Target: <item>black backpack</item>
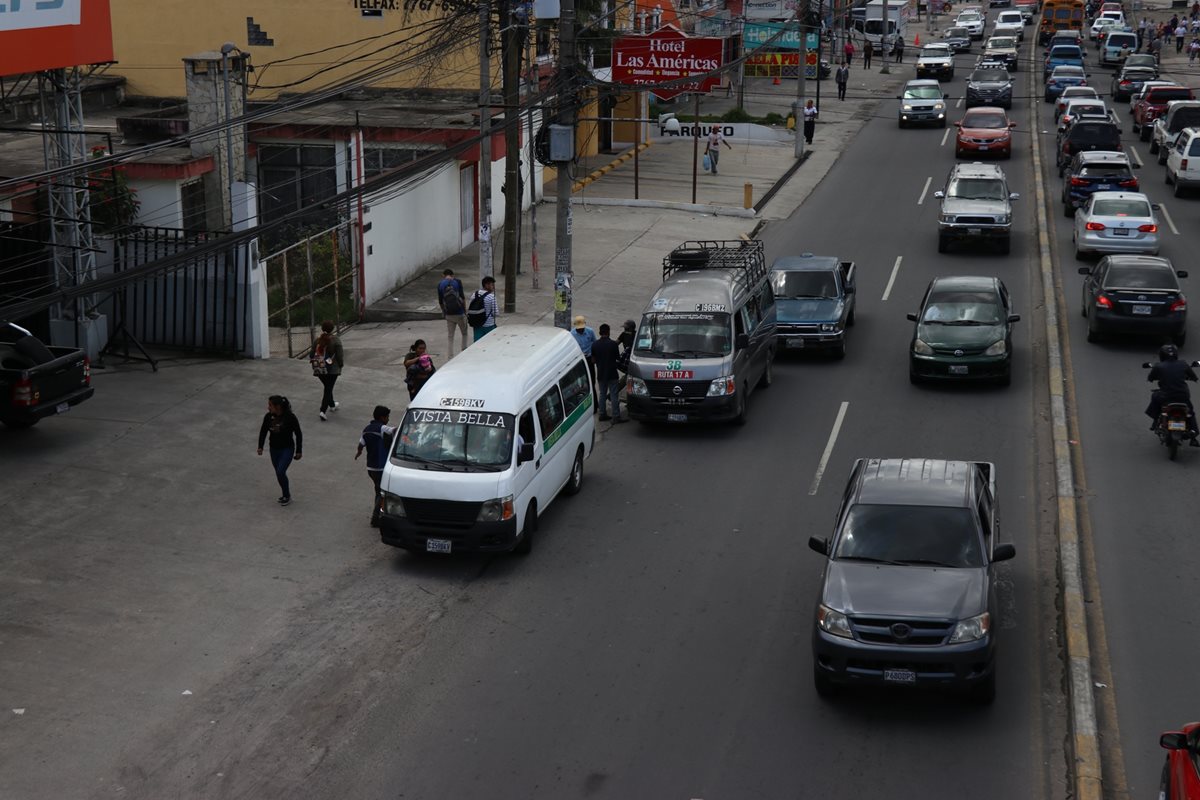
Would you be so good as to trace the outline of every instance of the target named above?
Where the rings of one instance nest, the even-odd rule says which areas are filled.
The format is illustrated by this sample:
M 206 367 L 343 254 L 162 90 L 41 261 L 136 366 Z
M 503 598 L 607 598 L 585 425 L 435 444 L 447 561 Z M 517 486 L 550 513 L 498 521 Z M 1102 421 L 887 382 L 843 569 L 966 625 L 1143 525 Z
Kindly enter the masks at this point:
M 463 303 L 455 281 L 451 281 L 445 288 L 442 295 L 443 305 L 446 314 L 453 315 L 457 315 L 463 313 Z
M 480 328 L 484 326 L 487 319 L 487 312 L 485 306 L 485 299 L 491 292 L 478 292 L 477 290 L 470 303 L 466 314 L 469 325 L 474 328 Z

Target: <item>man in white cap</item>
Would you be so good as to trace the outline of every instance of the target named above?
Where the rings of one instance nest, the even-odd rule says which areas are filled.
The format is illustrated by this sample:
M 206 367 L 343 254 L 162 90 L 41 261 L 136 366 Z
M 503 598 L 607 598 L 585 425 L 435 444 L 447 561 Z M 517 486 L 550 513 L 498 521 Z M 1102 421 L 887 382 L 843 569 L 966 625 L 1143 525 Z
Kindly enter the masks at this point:
M 595 331 L 586 325 L 586 318 L 581 314 L 574 317 L 572 334 L 579 346 L 585 358 L 591 378 L 594 414 L 599 412 L 597 393 L 595 364 L 592 352 L 592 347 L 597 338 Z

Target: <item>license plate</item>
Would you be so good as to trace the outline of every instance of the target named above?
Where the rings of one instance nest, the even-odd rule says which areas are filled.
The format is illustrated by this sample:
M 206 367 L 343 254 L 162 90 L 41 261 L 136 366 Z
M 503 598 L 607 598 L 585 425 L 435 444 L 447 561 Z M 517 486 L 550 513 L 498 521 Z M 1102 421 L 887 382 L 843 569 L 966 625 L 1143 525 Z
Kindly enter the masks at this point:
M 690 379 L 693 377 L 693 372 L 689 370 L 656 370 L 654 373 L 654 378 L 671 380 Z
M 451 540 L 441 539 L 432 539 L 427 539 L 426 548 L 426 552 L 443 553 L 450 553 L 452 549 L 452 544 Z
M 802 339 L 787 339 L 786 342 L 786 347 L 789 348 L 801 349 L 805 347 L 805 341 Z
M 1129 229 L 1119 228 L 1115 228 L 1111 230 L 1115 236 L 1128 236 L 1130 233 Z
M 1186 421 L 1169 421 L 1167 427 L 1169 431 L 1186 431 Z
M 949 374 L 956 375 L 967 375 L 969 370 L 967 365 L 949 365 Z
M 967 231 L 969 235 L 979 235 L 982 233 L 982 229 L 977 227 L 969 228 L 968 227 Z
M 1102 184 L 1098 185 L 1097 190 L 1101 190 L 1102 191 L 1112 189 L 1111 184 Z
M 69 403 L 64 402 L 57 404 L 55 411 L 56 414 L 60 414 L 65 413 L 71 409 Z
M 1131 310 L 1134 315 L 1150 315 L 1152 312 L 1152 307 L 1148 305 L 1133 305 Z
M 978 150 L 982 152 L 986 151 L 990 148 L 989 147 L 988 145 L 978 145 Z
M 895 669 L 885 669 L 883 673 L 883 678 L 885 682 L 914 684 L 916 677 L 915 672 L 911 670 Z

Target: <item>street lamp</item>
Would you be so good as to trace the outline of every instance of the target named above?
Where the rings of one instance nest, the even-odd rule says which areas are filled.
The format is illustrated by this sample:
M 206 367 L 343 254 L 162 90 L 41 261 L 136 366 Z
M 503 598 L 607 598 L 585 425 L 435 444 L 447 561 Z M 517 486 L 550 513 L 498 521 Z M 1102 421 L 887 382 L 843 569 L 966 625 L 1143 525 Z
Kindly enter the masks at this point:
M 234 178 L 233 163 L 234 155 L 232 133 L 232 117 L 230 95 L 230 85 L 228 63 L 230 55 L 234 53 L 240 56 L 245 55 L 235 44 L 227 42 L 221 46 L 224 97 L 226 156 L 226 173 L 228 193 L 230 228 L 234 227 L 235 222 L 234 211 Z

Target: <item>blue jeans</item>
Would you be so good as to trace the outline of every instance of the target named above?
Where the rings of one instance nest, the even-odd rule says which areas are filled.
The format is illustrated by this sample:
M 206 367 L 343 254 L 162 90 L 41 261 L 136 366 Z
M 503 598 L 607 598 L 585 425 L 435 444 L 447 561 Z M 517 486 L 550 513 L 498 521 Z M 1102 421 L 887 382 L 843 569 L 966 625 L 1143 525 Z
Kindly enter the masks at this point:
M 290 493 L 289 482 L 287 476 L 287 471 L 294 458 L 294 448 L 276 449 L 272 448 L 270 451 L 270 457 L 278 481 L 282 491 L 282 496 L 290 498 Z
M 620 379 L 615 378 L 599 381 L 600 415 L 609 415 L 608 407 L 611 407 L 611 417 L 614 419 L 620 418 L 620 414 L 619 395 L 622 383 Z
M 493 324 L 489 326 L 482 326 L 473 329 L 473 341 L 478 341 L 492 331 L 496 329 L 497 326 Z

